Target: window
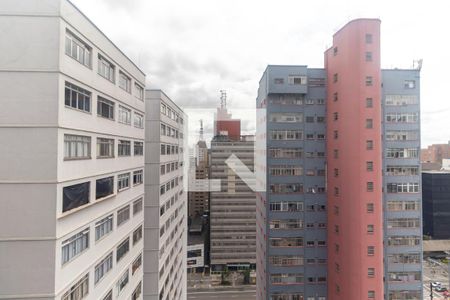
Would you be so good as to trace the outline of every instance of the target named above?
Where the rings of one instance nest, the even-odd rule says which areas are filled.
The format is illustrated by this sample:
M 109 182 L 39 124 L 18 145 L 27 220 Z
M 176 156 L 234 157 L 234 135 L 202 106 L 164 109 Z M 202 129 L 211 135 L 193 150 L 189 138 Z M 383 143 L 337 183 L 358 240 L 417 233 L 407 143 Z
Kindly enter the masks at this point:
M 82 88 L 68 82 L 65 82 L 65 106 L 74 108 L 83 111 L 87 112 L 91 112 L 91 92 L 88 91 Z
M 122 208 L 117 211 L 117 225 L 118 227 L 130 219 L 130 206 L 128 205 Z
M 407 89 L 414 89 L 415 87 L 415 81 L 413 80 L 405 80 L 404 83 L 404 88 Z
M 387 186 L 387 192 L 390 193 L 418 193 L 419 191 L 419 183 L 388 183 Z
M 138 113 L 134 113 L 134 127 L 139 128 L 144 128 L 144 117 L 143 115 Z
M 113 256 L 112 258 L 113 253 L 111 252 L 101 261 L 95 266 L 95 270 L 94 283 L 96 284 L 112 269 L 113 265 Z
M 414 140 L 418 140 L 419 138 L 419 132 L 415 130 L 408 131 L 404 131 L 398 130 L 400 131 L 387 131 L 386 134 L 386 140 L 391 141 L 401 141 Z
M 285 230 L 300 229 L 304 229 L 303 220 L 293 219 L 282 219 L 280 220 L 271 220 L 270 223 L 269 228 L 273 230 Z
M 113 300 L 112 294 L 112 290 L 110 290 L 107 294 L 102 300 Z
M 418 158 L 419 154 L 419 149 L 415 148 L 387 148 L 386 151 L 386 157 L 389 158 Z
M 119 117 L 119 122 L 124 124 L 129 125 L 131 124 L 131 110 L 123 106 L 119 105 L 119 109 L 118 113 Z
M 325 123 L 325 117 L 321 116 L 317 116 L 317 123 Z
M 368 291 L 368 298 L 371 299 L 375 299 L 375 291 Z
M 334 139 L 338 139 L 338 131 L 336 130 L 334 130 L 333 135 L 334 135 Z
M 139 269 L 142 264 L 142 254 L 138 254 L 140 255 L 133 261 L 132 266 L 132 275 L 134 275 L 135 271 Z
M 68 262 L 81 253 L 86 250 L 89 246 L 89 228 L 87 228 L 82 231 L 78 233 L 66 240 L 62 242 L 62 251 L 61 256 L 63 265 Z
M 301 183 L 288 183 L 284 184 L 271 184 L 270 187 L 270 193 L 277 194 L 282 194 L 299 193 L 303 193 L 303 184 Z
M 273 265 L 274 266 L 300 266 L 304 265 L 304 260 L 303 256 L 295 255 L 286 255 L 278 256 L 272 255 L 274 256 L 269 256 L 269 263 Z
M 296 212 L 303 211 L 303 202 L 287 201 L 283 201 L 285 202 L 273 202 L 269 204 L 270 211 L 275 211 L 284 212 L 282 211 Z
M 333 120 L 336 121 L 338 120 L 338 112 L 334 112 L 333 115 Z
M 366 52 L 365 55 L 365 59 L 367 62 L 371 62 L 372 60 L 372 52 Z
M 116 250 L 116 261 L 119 262 L 123 257 L 124 256 L 128 253 L 129 249 L 129 237 L 127 237 L 124 241 L 120 243 Z
M 64 187 L 63 190 L 63 203 L 62 212 L 65 212 L 89 203 L 90 189 L 90 182 L 82 183 Z
M 126 140 L 119 140 L 118 145 L 118 156 L 130 156 L 131 154 L 131 142 Z
M 309 123 L 314 123 L 314 117 L 312 116 L 306 116 L 306 122 Z
M 368 129 L 372 129 L 373 127 L 373 120 L 371 119 L 366 119 L 366 128 Z
M 118 294 L 119 293 L 125 288 L 129 281 L 129 270 L 127 269 L 124 274 L 120 277 L 117 283 Z
M 386 95 L 385 102 L 387 106 L 402 106 L 418 104 L 418 97 L 415 95 Z
M 365 85 L 368 86 L 372 86 L 373 84 L 373 77 L 371 76 L 366 76 Z
M 375 247 L 373 246 L 368 246 L 367 249 L 367 255 L 369 256 L 373 256 L 375 253 Z
M 129 187 L 130 185 L 130 173 L 126 173 L 118 175 L 118 191 L 120 191 L 124 189 Z
M 336 160 L 339 156 L 339 152 L 338 149 L 334 149 L 333 151 L 333 155 Z
M 338 47 L 334 47 L 333 50 L 333 54 L 335 57 L 338 53 Z
M 99 199 L 110 195 L 114 193 L 114 177 L 112 176 L 110 177 L 104 178 L 96 180 L 96 199 Z
M 371 225 L 367 225 L 367 233 L 369 234 L 373 234 L 374 232 L 374 225 L 370 224 Z
M 284 84 L 284 79 L 282 78 L 274 78 L 274 83 L 277 84 Z
M 133 215 L 135 215 L 143 210 L 143 198 L 140 198 L 136 200 L 133 203 Z
M 131 78 L 121 71 L 119 71 L 119 87 L 121 88 L 129 93 L 131 93 Z
M 365 40 L 366 44 L 371 44 L 373 40 L 373 38 L 372 34 L 365 34 Z
M 271 113 L 269 116 L 269 118 L 270 122 L 287 123 L 299 123 L 303 122 L 303 113 Z
M 299 176 L 303 174 L 303 170 L 302 167 L 298 166 L 271 166 L 269 169 L 270 175 L 275 176 Z
M 139 282 L 138 285 L 133 292 L 131 299 L 132 300 L 138 300 L 142 292 L 142 282 Z
M 373 192 L 374 186 L 373 182 L 367 182 L 366 187 L 367 185 L 367 191 L 369 192 Z
M 373 141 L 371 140 L 367 140 L 366 143 L 366 150 L 373 150 Z
M 288 78 L 288 83 L 291 85 L 306 85 L 307 83 L 307 77 L 305 76 L 300 76 L 290 75 Z
M 373 98 L 366 98 L 366 108 L 372 108 L 373 106 Z
M 388 165 L 386 168 L 386 175 L 397 176 L 404 176 L 419 175 L 419 168 L 416 166 L 394 166 Z
M 369 161 L 367 162 L 366 163 L 366 170 L 370 172 L 373 171 L 373 162 Z
M 388 201 L 387 204 L 387 210 L 390 211 L 411 211 L 420 210 L 420 206 L 419 201 L 402 201 L 395 200 L 391 201 Z
M 91 138 L 87 136 L 83 136 L 66 134 L 64 136 L 64 160 L 77 159 L 91 159 Z
M 391 123 L 417 123 L 419 120 L 419 115 L 416 111 L 416 113 L 387 113 L 386 116 L 386 122 Z
M 417 218 L 397 218 L 393 219 L 388 219 L 387 222 L 387 228 L 389 229 L 408 228 L 419 228 L 420 226 L 420 220 Z
M 141 100 L 144 100 L 144 88 L 139 85 L 140 84 L 135 83 L 135 97 Z
M 137 243 L 142 239 L 142 226 L 140 226 L 140 227 L 136 229 L 133 233 L 133 246 Z
M 97 158 L 110 158 L 114 157 L 114 139 L 101 138 L 97 138 Z
M 87 274 L 84 276 L 78 281 L 67 291 L 62 295 L 61 300 L 80 300 L 84 298 L 88 295 L 89 289 L 89 274 Z
M 115 77 L 115 66 L 112 64 L 102 56 L 99 53 L 98 58 L 98 74 L 108 80 L 114 83 Z
M 367 203 L 367 213 L 373 213 L 374 211 L 374 203 Z
M 104 118 L 112 120 L 114 120 L 114 109 L 115 103 L 100 96 L 98 96 L 97 99 L 97 115 Z
M 139 142 L 135 141 L 134 144 L 134 155 L 137 156 L 142 156 L 143 154 L 143 142 Z
M 270 139 L 273 140 L 302 140 L 303 138 L 303 131 L 299 130 L 274 130 L 270 131 Z
M 303 238 L 301 237 L 287 237 L 285 238 L 269 238 L 269 240 L 270 246 L 275 248 L 278 247 L 303 247 Z
M 338 80 L 338 74 L 336 73 L 334 74 L 333 75 L 333 81 L 335 84 Z
M 93 49 L 74 35 L 66 30 L 65 45 L 65 54 L 73 58 L 83 65 L 89 68 L 91 67 L 91 50 Z
M 112 214 L 102 219 L 95 223 L 95 239 L 96 241 L 100 239 L 104 236 L 113 231 L 113 216 Z
M 137 170 L 139 171 L 134 171 L 133 174 L 133 185 L 135 185 L 142 184 L 143 182 L 143 170 Z
M 333 101 L 338 101 L 338 94 L 336 91 L 333 95 Z

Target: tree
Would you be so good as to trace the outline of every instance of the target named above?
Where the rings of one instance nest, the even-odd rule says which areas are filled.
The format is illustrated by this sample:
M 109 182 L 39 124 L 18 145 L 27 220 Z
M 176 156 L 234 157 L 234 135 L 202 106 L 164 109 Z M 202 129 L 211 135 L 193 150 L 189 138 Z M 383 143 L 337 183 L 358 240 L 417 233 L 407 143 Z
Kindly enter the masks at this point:
M 243 272 L 244 277 L 243 284 L 250 284 L 250 269 L 245 269 Z
M 230 273 L 227 266 L 226 265 L 223 271 L 222 270 L 221 279 L 221 284 L 224 285 L 228 285 L 229 283 L 228 278 L 230 274 Z

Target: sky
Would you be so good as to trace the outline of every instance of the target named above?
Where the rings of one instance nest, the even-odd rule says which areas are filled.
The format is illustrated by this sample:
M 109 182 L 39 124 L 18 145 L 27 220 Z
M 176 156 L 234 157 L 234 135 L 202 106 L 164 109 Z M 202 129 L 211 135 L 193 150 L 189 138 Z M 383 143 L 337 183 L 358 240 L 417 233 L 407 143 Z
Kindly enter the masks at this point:
M 312 1 L 286 0 L 269 1 L 265 0 L 188 0 L 70 0 L 92 21 L 133 61 L 147 74 L 147 87 L 161 89 L 187 113 L 189 120 L 189 142 L 198 140 L 199 120 L 203 119 L 206 141 L 212 137 L 213 115 L 220 102 L 220 90 L 227 90 L 227 106 L 233 117 L 242 119 L 243 134 L 252 134 L 255 129 L 255 102 L 259 80 L 268 64 L 297 64 L 312 67 L 323 67 L 323 52 L 331 45 L 333 33 L 354 18 L 381 18 L 381 68 L 411 68 L 414 59 L 424 59 L 421 74 L 421 99 L 422 147 L 434 143 L 447 143 L 450 139 L 450 102 L 447 79 L 450 62 L 443 53 L 450 49 L 450 21 L 447 1 L 384 1 L 352 0 L 348 1 L 316 0 Z

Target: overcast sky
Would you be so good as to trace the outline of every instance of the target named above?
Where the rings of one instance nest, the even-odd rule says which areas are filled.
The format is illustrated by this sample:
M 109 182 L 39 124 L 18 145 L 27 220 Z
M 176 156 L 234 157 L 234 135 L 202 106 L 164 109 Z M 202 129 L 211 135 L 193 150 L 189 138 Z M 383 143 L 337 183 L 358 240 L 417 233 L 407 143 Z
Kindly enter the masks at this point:
M 434 143 L 446 143 L 450 138 L 450 100 L 447 80 L 450 69 L 450 61 L 444 53 L 450 50 L 450 20 L 447 1 L 370 1 L 354 0 L 350 1 L 248 0 L 188 0 L 72 0 L 97 26 L 147 74 L 147 85 L 152 88 L 161 88 L 188 113 L 191 140 L 198 137 L 199 119 L 203 119 L 207 138 L 211 138 L 213 114 L 219 103 L 220 89 L 227 90 L 229 111 L 236 117 L 242 118 L 244 133 L 252 133 L 254 129 L 254 109 L 258 83 L 267 64 L 299 64 L 314 67 L 323 67 L 323 51 L 332 44 L 332 34 L 351 19 L 363 17 L 381 19 L 381 47 L 382 51 L 381 62 L 383 68 L 410 68 L 414 59 L 424 59 L 421 78 L 422 146 Z

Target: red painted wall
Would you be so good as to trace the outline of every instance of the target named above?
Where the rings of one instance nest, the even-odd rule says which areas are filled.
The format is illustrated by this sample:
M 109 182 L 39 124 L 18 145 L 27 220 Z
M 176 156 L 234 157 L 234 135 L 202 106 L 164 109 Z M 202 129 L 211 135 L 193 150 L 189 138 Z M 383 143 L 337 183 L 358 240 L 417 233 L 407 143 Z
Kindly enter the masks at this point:
M 222 132 L 224 131 L 228 132 L 228 135 L 230 139 L 235 140 L 239 140 L 241 135 L 241 123 L 239 119 L 232 119 L 228 120 L 217 120 L 216 123 L 216 133 L 214 134 L 218 135 Z
M 348 23 L 333 36 L 333 46 L 325 52 L 325 67 L 327 71 L 327 137 L 328 229 L 328 300 L 368 300 L 368 291 L 375 291 L 375 299 L 383 299 L 382 186 L 381 101 L 380 38 L 380 21 L 375 19 L 358 19 Z M 367 246 L 375 246 L 375 255 L 368 257 Z M 366 98 L 373 98 L 373 108 L 366 108 Z M 366 129 L 366 119 L 373 119 L 373 129 Z M 373 140 L 373 150 L 366 150 L 366 140 Z M 374 203 L 374 213 L 367 213 L 367 203 Z M 373 171 L 367 171 L 366 161 L 373 161 Z M 367 192 L 367 182 L 373 182 L 374 186 L 373 192 Z M 370 224 L 374 225 L 374 234 L 368 234 L 366 227 Z M 375 277 L 368 277 L 368 268 L 375 268 Z M 366 76 L 372 76 L 372 86 L 366 86 Z M 372 34 L 372 43 L 366 43 L 366 34 Z M 372 52 L 372 61 L 366 61 L 366 52 Z M 334 157 L 334 149 L 338 149 L 338 158 Z M 335 188 L 339 188 L 339 195 L 335 195 Z M 338 169 L 338 176 L 335 176 L 335 169 Z M 337 73 L 337 82 L 333 79 Z M 336 130 L 339 137 L 334 137 Z M 338 225 L 339 233 L 335 232 Z M 335 102 L 335 92 L 338 98 Z M 337 113 L 338 120 L 334 119 Z

